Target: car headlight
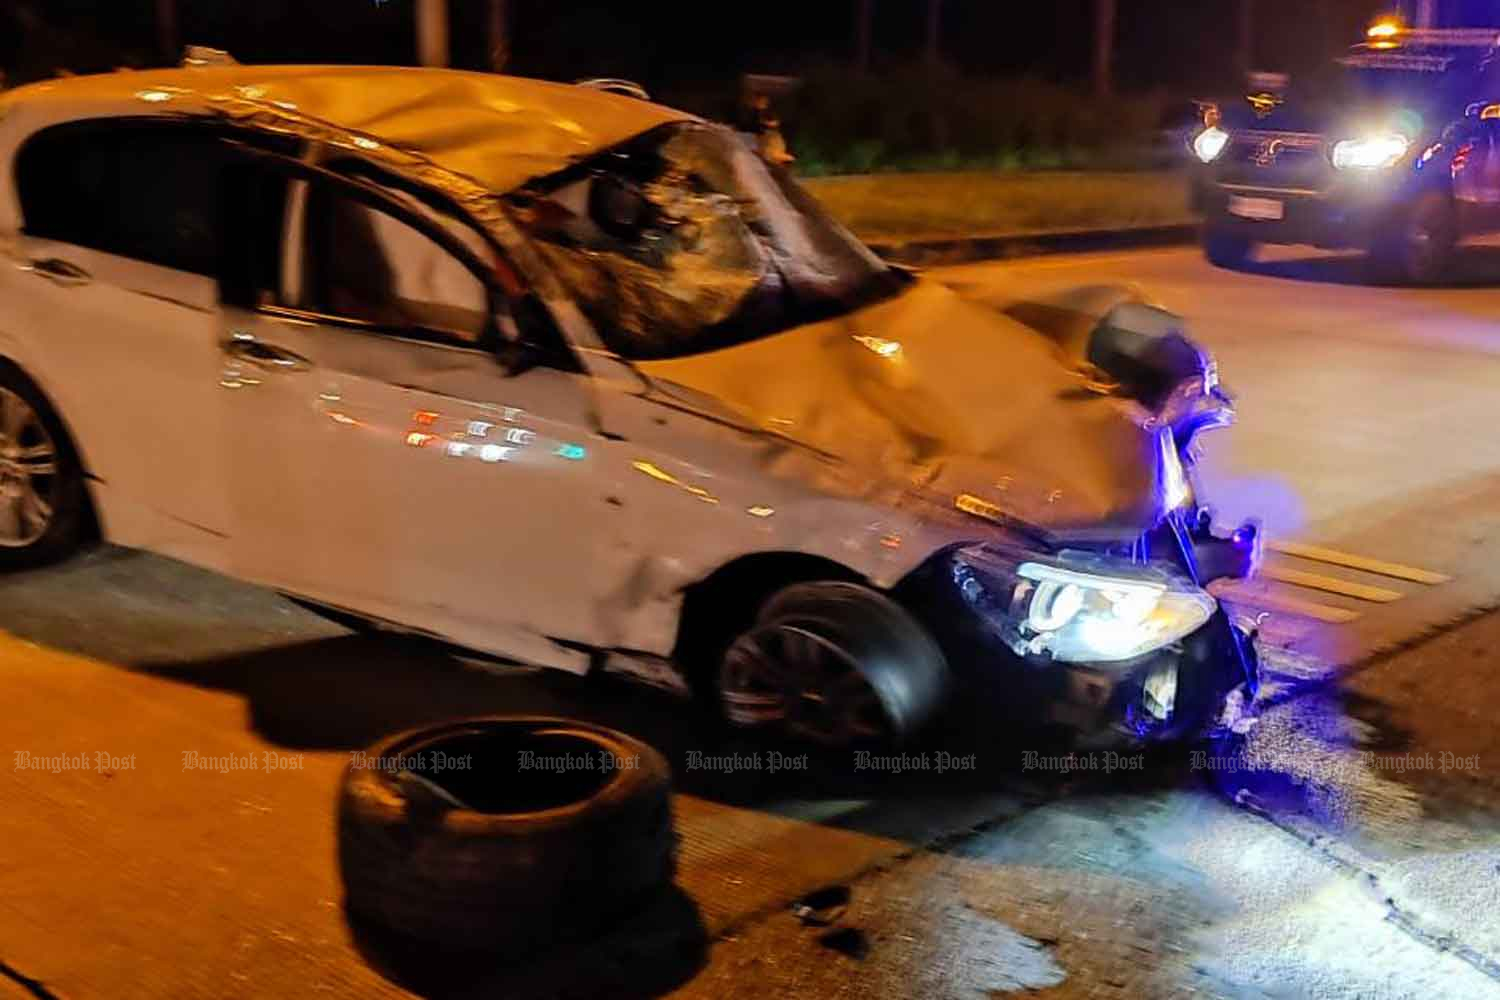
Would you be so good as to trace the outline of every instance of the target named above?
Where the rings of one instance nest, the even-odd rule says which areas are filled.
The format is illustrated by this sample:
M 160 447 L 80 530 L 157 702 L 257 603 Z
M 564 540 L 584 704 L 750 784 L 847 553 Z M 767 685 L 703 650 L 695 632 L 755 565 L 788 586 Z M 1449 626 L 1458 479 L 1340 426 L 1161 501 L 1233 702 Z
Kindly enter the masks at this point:
M 1213 161 L 1219 157 L 1226 147 L 1230 137 L 1228 133 L 1214 126 L 1209 126 L 1199 133 L 1192 142 L 1192 148 L 1195 155 L 1205 164 Z
M 1332 153 L 1332 161 L 1335 167 L 1341 169 L 1381 169 L 1391 167 L 1401 160 L 1411 143 L 1404 135 L 1394 134 L 1371 136 L 1341 141 L 1335 144 Z
M 1132 659 L 1176 642 L 1201 628 L 1213 615 L 1218 605 L 1211 595 L 1163 567 L 1141 565 L 1084 552 L 1065 552 L 1044 559 L 999 545 L 981 544 L 961 550 L 954 556 L 954 580 L 965 602 L 1019 656 L 1045 656 L 1068 663 L 1107 663 Z

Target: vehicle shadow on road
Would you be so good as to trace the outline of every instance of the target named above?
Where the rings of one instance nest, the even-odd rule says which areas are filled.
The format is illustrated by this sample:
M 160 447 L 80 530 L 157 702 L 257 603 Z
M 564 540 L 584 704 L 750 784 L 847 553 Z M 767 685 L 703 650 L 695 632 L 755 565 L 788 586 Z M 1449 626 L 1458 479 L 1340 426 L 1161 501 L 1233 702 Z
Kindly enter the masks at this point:
M 1378 287 L 1402 287 L 1382 281 L 1374 274 L 1369 260 L 1364 254 L 1346 254 L 1288 257 L 1277 256 L 1271 259 L 1253 259 L 1238 269 L 1247 274 L 1320 284 Z M 1478 288 L 1500 286 L 1500 247 L 1470 247 L 1462 249 L 1453 262 L 1451 274 L 1433 288 Z
M 240 694 L 246 701 L 249 724 L 259 736 L 284 749 L 333 752 L 359 750 L 394 732 L 462 717 L 499 714 L 558 715 L 584 719 L 630 732 L 664 752 L 673 767 L 677 790 L 725 804 L 765 809 L 787 800 L 850 802 L 837 813 L 820 812 L 816 821 L 866 830 L 879 836 L 921 841 L 933 827 L 927 803 L 964 802 L 1000 789 L 1021 799 L 1050 795 L 1070 777 L 1027 765 L 1026 760 L 1065 755 L 1067 746 L 1026 730 L 1012 729 L 980 712 L 953 712 L 902 753 L 925 758 L 925 769 L 886 759 L 867 767 L 854 752 L 826 753 L 730 735 L 709 708 L 607 677 L 579 677 L 550 670 L 463 660 L 442 644 L 381 634 L 360 635 L 330 624 L 265 591 L 163 558 L 104 546 L 64 564 L 0 579 L 0 627 L 23 638 L 180 683 Z M 735 768 L 734 755 L 759 755 L 760 768 Z
M 621 1000 L 645 1000 L 670 993 L 693 979 L 707 963 L 708 933 L 692 899 L 675 886 L 642 905 L 631 917 L 596 938 L 563 944 L 540 956 L 528 956 L 521 962 L 501 961 L 482 955 L 442 954 L 430 946 L 410 943 L 354 915 L 346 914 L 354 947 L 363 959 L 384 978 L 421 997 L 492 998 L 551 1000 L 557 997 L 609 997 Z
M 1067 744 L 999 724 L 977 705 L 943 719 L 923 738 L 872 763 L 851 752 L 823 752 L 730 735 L 708 709 L 614 679 L 470 661 L 433 642 L 356 634 L 328 625 L 266 593 L 153 557 L 106 549 L 70 563 L 13 578 L 14 586 L 0 585 L 0 626 L 18 635 L 174 683 L 230 694 L 243 700 L 247 727 L 260 739 L 285 750 L 335 755 L 365 748 L 394 732 L 468 716 L 507 714 L 557 715 L 600 723 L 631 733 L 659 749 L 673 766 L 676 792 L 703 801 L 679 803 L 679 831 L 710 829 L 776 872 L 786 850 L 833 850 L 854 832 L 868 857 L 889 859 L 905 849 L 957 853 L 973 833 L 997 830 L 1049 803 L 1110 794 L 1116 787 L 1142 793 L 1195 780 L 1171 753 L 1117 770 L 1069 768 Z M 720 854 L 685 861 L 678 889 L 587 946 L 563 945 L 518 965 L 438 955 L 402 944 L 353 920 L 347 923 L 349 938 L 363 960 L 389 981 L 424 996 L 656 996 L 697 976 L 729 903 L 707 909 L 702 887 L 719 883 L 689 874 Z M 782 907 L 817 887 L 804 878 L 745 894 L 745 905 Z M 846 884 L 865 862 L 853 856 L 847 864 L 811 866 Z M 821 837 L 802 823 L 839 831 Z M 739 768 L 733 762 L 749 758 L 764 766 Z
M 1065 738 L 1023 729 L 1009 729 L 980 712 L 952 711 L 916 741 L 898 749 L 828 750 L 729 731 L 707 706 L 607 676 L 580 677 L 552 670 L 507 665 L 477 666 L 428 641 L 378 636 L 341 635 L 186 663 L 145 663 L 134 668 L 182 683 L 239 693 L 246 698 L 250 725 L 262 738 L 291 751 L 354 751 L 396 732 L 465 717 L 506 714 L 557 715 L 616 728 L 644 740 L 668 757 L 677 791 L 740 808 L 779 809 L 786 803 L 838 802 L 848 805 L 835 812 L 808 810 L 820 822 L 920 844 L 952 823 L 953 807 L 968 802 L 992 811 L 1001 792 L 1016 806 L 1066 793 L 1089 764 L 1071 770 L 1065 759 L 1072 750 Z M 1181 750 L 1144 754 L 1089 754 L 1095 773 L 1129 769 L 1170 781 L 1181 780 L 1171 764 Z
M 1145 755 L 1090 755 L 1080 768 L 1069 763 L 1067 742 L 1001 722 L 976 705 L 949 713 L 916 742 L 897 751 L 825 752 L 730 734 L 708 707 L 607 677 L 578 677 L 556 671 L 462 660 L 441 644 L 380 634 L 356 635 L 301 611 L 271 593 L 166 559 L 106 546 L 67 563 L 1 580 L 0 627 L 24 638 L 181 683 L 243 696 L 251 729 L 268 742 L 289 750 L 333 752 L 360 750 L 393 733 L 457 718 L 501 714 L 560 715 L 629 731 L 667 756 L 678 792 L 741 808 L 761 810 L 920 845 L 974 823 L 990 822 L 1096 784 L 1108 787 L 1119 781 L 1173 788 L 1202 777 L 1183 773 L 1186 747 Z
M 581 678 L 553 671 L 503 666 L 475 666 L 426 641 L 347 634 L 189 662 L 141 663 L 132 668 L 170 681 L 238 694 L 245 699 L 249 725 L 262 738 L 287 750 L 316 752 L 361 750 L 390 733 L 467 716 L 498 714 L 562 715 L 627 731 L 662 751 L 673 767 L 676 792 L 745 810 L 803 820 L 940 852 L 977 830 L 992 829 L 1047 801 L 1080 793 L 1081 783 L 1108 780 L 1106 773 L 1029 772 L 1026 761 L 1068 753 L 1063 744 L 986 728 L 982 718 L 946 717 L 925 739 L 896 750 L 869 750 L 876 764 L 854 752 L 825 752 L 731 735 L 705 708 L 608 677 Z M 669 992 L 695 977 L 706 963 L 711 935 L 694 900 L 676 888 L 600 938 L 581 945 L 565 944 L 520 963 L 445 955 L 407 944 L 356 919 L 348 920 L 351 941 L 365 961 L 386 979 L 421 996 L 572 996 L 651 997 Z M 1180 766 L 1133 770 L 1133 786 L 1182 779 Z M 724 765 L 735 761 L 760 760 L 760 767 Z

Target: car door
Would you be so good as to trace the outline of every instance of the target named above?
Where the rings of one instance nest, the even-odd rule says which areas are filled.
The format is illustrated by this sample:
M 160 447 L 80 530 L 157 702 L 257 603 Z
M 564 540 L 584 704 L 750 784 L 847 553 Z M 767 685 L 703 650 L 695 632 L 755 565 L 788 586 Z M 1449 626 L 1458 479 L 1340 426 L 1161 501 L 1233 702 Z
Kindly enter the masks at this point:
M 29 140 L 16 156 L 16 179 L 24 220 L 16 268 L 6 268 L 0 287 L 8 327 L 20 334 L 29 363 L 50 393 L 81 450 L 110 538 L 211 566 L 221 565 L 227 520 L 220 441 L 214 431 L 219 325 L 216 265 L 221 246 L 220 179 L 225 157 L 213 132 L 180 121 L 104 120 L 51 127 Z
M 512 375 L 497 359 L 494 338 L 511 325 L 505 296 L 483 263 L 494 249 L 457 219 L 320 171 L 292 184 L 281 273 L 235 295 L 241 304 L 226 311 L 223 386 L 231 476 L 235 567 L 239 574 L 315 600 L 442 635 L 466 645 L 547 660 L 545 637 L 586 639 L 590 631 L 590 566 L 599 538 L 586 502 L 593 450 L 588 384 L 563 350 L 549 356 L 555 360 Z

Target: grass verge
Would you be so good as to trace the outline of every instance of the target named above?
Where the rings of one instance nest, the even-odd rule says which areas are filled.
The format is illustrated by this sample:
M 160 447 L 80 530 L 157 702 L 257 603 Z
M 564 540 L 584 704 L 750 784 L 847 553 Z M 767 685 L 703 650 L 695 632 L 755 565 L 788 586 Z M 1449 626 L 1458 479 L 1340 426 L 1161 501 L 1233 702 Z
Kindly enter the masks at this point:
M 950 238 L 1169 225 L 1191 222 L 1187 177 L 1179 172 L 1051 172 L 886 174 L 803 179 L 803 184 L 846 225 L 863 239 L 885 241 Z

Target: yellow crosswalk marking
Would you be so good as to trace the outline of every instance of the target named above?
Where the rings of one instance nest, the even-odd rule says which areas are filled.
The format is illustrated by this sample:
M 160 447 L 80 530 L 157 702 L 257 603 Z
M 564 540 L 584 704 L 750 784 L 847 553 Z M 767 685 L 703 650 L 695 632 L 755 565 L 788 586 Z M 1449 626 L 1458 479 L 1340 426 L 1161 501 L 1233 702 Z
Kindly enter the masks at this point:
M 1279 566 L 1266 565 L 1262 569 L 1262 576 L 1271 580 L 1376 603 L 1389 603 L 1399 600 L 1403 596 L 1399 591 L 1352 582 L 1329 576 L 1289 569 Z
M 1215 595 L 1226 601 L 1264 610 L 1298 616 L 1329 624 L 1348 624 L 1363 617 L 1360 611 L 1304 599 L 1293 588 L 1317 591 L 1377 604 L 1391 604 L 1409 595 L 1400 591 L 1331 575 L 1294 568 L 1283 561 L 1274 561 L 1262 566 L 1257 581 L 1234 583 L 1226 581 L 1209 588 Z M 1267 540 L 1266 548 L 1284 556 L 1414 583 L 1433 586 L 1452 581 L 1449 575 L 1294 541 Z
M 1359 612 L 1305 600 L 1266 590 L 1228 586 L 1214 589 L 1217 596 L 1232 603 L 1241 604 L 1269 611 L 1296 615 L 1330 624 L 1346 624 L 1357 620 L 1362 616 Z
M 1286 555 L 1362 571 L 1370 573 L 1427 585 L 1437 585 L 1449 582 L 1452 578 L 1446 575 L 1401 564 L 1368 558 L 1331 549 L 1291 541 L 1267 540 L 1267 548 Z

